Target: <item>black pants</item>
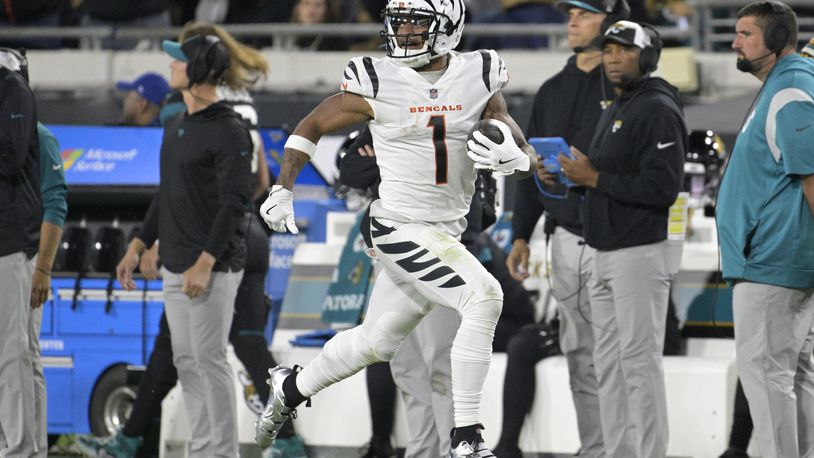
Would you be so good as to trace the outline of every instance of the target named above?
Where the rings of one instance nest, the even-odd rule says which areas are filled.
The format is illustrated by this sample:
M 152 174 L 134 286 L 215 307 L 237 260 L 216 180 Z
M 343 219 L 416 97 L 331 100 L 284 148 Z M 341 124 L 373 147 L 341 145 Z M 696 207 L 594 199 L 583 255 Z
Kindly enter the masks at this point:
M 533 404 L 535 391 L 535 367 L 537 363 L 546 357 L 559 353 L 559 342 L 556 329 L 549 324 L 526 324 L 509 340 L 506 351 L 507 355 L 507 362 L 503 394 L 503 418 L 500 442 L 505 445 L 517 446 L 523 423 Z
M 394 427 L 396 394 L 396 386 L 391 373 L 389 363 L 383 362 L 370 365 L 366 369 L 366 376 L 372 428 L 372 441 L 389 444 Z
M 749 410 L 748 402 L 745 396 L 740 379 L 738 379 L 737 383 L 733 416 L 733 421 L 729 443 L 729 447 L 744 452 L 747 450 L 753 430 L 753 422 Z
M 229 338 L 237 356 L 246 368 L 263 403 L 267 403 L 270 388 L 266 382 L 268 369 L 276 365 L 269 350 L 264 334 L 269 308 L 264 291 L 264 281 L 268 267 L 269 250 L 266 235 L 256 217 L 253 216 L 247 238 L 247 248 L 248 256 L 244 273 L 235 301 L 235 312 Z M 159 413 L 162 400 L 178 380 L 177 372 L 172 362 L 173 358 L 170 334 L 165 314 L 162 314 L 159 330 L 146 370 L 140 383 L 131 413 L 123 430 L 124 435 L 130 437 L 143 437 L 152 423 Z M 285 427 L 279 436 L 284 437 Z

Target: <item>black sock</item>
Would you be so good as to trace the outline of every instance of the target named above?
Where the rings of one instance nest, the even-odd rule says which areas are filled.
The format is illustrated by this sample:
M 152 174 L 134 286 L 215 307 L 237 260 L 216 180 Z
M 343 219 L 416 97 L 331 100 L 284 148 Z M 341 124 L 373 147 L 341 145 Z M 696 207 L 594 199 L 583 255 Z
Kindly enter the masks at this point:
M 454 428 L 452 432 L 452 447 L 454 448 L 462 442 L 472 443 L 482 441 L 480 431 L 485 428 L 480 423 L 459 428 Z
M 292 420 L 288 419 L 283 425 L 279 432 L 278 431 L 277 439 L 287 439 L 292 437 L 296 434 L 294 429 Z
M 745 396 L 740 380 L 738 380 L 736 391 L 732 426 L 729 444 L 729 448 L 746 453 L 753 431 L 753 423 L 748 406 L 748 402 Z
M 299 372 L 294 372 L 283 381 L 283 393 L 286 400 L 285 404 L 290 408 L 295 408 L 307 399 L 301 394 L 296 385 L 296 378 Z
M 393 431 L 397 389 L 392 376 L 389 363 L 377 363 L 367 367 L 366 371 L 367 387 L 371 418 L 373 437 L 385 438 L 388 444 Z

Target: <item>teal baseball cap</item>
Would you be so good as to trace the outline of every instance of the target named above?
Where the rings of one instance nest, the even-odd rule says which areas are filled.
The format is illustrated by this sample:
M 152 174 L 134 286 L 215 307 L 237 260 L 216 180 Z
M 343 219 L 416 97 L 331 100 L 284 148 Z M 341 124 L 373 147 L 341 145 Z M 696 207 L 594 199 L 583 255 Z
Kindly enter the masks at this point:
M 183 44 L 176 41 L 166 40 L 162 40 L 162 49 L 169 55 L 176 60 L 184 62 L 188 62 L 189 58 L 184 52 L 182 48 Z M 185 43 L 191 40 L 193 39 L 187 39 Z
M 572 8 L 579 8 L 594 13 L 605 14 L 609 13 L 602 0 L 562 0 L 556 3 L 556 8 L 561 11 L 566 12 Z

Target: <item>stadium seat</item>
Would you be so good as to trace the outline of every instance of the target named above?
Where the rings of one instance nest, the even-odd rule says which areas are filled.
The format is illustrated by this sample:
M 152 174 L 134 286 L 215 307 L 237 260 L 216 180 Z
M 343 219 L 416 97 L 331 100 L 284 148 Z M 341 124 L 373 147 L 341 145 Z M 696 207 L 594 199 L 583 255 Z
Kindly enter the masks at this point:
M 53 271 L 83 273 L 87 271 L 89 267 L 91 244 L 91 237 L 90 232 L 86 227 L 72 226 L 65 229 L 57 252 L 53 269 Z

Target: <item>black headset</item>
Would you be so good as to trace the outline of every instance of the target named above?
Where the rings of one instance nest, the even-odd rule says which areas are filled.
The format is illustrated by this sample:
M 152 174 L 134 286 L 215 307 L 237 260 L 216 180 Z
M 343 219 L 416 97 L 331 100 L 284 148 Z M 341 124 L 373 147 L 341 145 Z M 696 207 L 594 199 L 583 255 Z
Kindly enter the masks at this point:
M 777 56 L 787 45 L 791 34 L 786 19 L 787 12 L 786 7 L 781 3 L 776 1 L 766 0 L 761 6 L 765 5 L 767 9 L 771 9 L 771 14 L 776 16 L 768 21 L 763 37 L 765 46 Z
M 230 66 L 230 57 L 226 47 L 218 37 L 210 35 L 203 36 L 195 36 L 184 41 L 181 47 L 185 55 L 192 55 L 187 64 L 186 73 L 188 77 L 190 86 L 208 81 L 216 84 L 228 69 Z M 194 51 L 188 48 L 195 46 Z M 197 44 L 201 39 L 203 43 Z
M 630 7 L 626 0 L 602 0 L 602 9 L 606 16 L 601 25 L 600 30 L 600 35 L 602 35 L 615 23 L 619 21 L 628 19 L 630 15 L 631 11 Z
M 640 25 L 650 39 L 650 45 L 643 48 L 641 51 L 639 59 L 639 68 L 643 74 L 651 73 L 657 69 L 660 56 L 663 46 L 663 42 L 658 31 L 655 28 L 648 24 L 640 23 Z

